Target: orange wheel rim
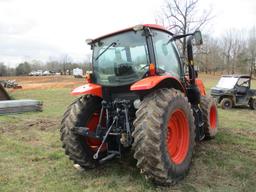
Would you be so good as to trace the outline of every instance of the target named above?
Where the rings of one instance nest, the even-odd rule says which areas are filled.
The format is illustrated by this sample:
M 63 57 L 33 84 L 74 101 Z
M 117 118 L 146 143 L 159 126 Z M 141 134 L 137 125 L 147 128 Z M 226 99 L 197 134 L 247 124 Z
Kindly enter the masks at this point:
M 213 106 L 215 105 L 211 106 L 210 111 L 210 128 L 215 129 L 216 128 L 217 120 L 217 110 L 215 106 Z
M 89 129 L 90 130 L 88 131 L 95 132 L 99 121 L 99 113 L 93 113 L 92 117 L 89 120 L 86 125 Z M 101 140 L 93 138 L 88 137 L 87 136 L 86 141 L 90 148 L 94 151 L 96 151 L 101 144 Z M 102 148 L 102 151 L 105 151 L 106 149 L 106 144 L 104 144 Z M 105 120 L 104 118 L 103 116 L 103 120 Z M 104 121 L 103 122 L 104 124 Z
M 189 124 L 188 120 L 183 110 L 179 109 L 178 109 L 172 113 L 169 119 L 168 126 L 168 127 L 167 148 L 170 159 L 176 164 L 180 164 L 183 162 L 187 155 L 189 148 L 190 137 Z

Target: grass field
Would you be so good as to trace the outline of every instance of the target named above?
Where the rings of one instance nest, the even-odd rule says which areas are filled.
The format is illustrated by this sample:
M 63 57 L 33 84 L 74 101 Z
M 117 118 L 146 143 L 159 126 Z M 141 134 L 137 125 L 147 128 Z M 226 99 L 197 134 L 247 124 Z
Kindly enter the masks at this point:
M 68 192 L 73 191 L 108 191 L 193 191 L 256 191 L 256 112 L 246 108 L 233 109 L 228 111 L 218 110 L 219 114 L 219 132 L 216 139 L 203 142 L 197 145 L 191 169 L 188 176 L 176 186 L 170 187 L 157 187 L 148 182 L 140 175 L 139 171 L 136 167 L 136 162 L 128 155 L 126 159 L 118 160 L 113 160 L 96 169 L 83 172 L 74 169 L 72 164 L 64 154 L 59 137 L 59 125 L 61 117 L 66 107 L 74 98 L 68 94 L 74 85 L 69 85 L 69 88 L 63 87 L 55 89 L 50 88 L 34 90 L 19 90 L 12 92 L 12 96 L 17 99 L 25 98 L 38 99 L 44 101 L 44 111 L 36 113 L 28 113 L 4 116 L 0 116 L 0 192 L 19 191 L 19 192 L 56 191 Z M 217 83 L 218 77 L 202 75 L 202 77 L 208 89 Z M 253 86 L 256 87 L 256 81 Z

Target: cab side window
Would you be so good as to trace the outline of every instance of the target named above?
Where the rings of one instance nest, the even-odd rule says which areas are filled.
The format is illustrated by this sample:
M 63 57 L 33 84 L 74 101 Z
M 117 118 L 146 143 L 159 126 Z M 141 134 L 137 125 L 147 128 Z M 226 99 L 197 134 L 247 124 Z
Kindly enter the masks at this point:
M 169 41 L 171 37 L 169 34 L 155 30 L 154 33 L 153 37 L 155 53 L 156 57 L 156 62 L 157 68 L 159 73 L 168 74 L 174 76 L 178 78 L 180 77 L 180 64 L 177 52 L 176 51 L 172 42 L 167 42 Z
M 238 86 L 249 87 L 249 79 L 247 78 L 240 78 L 237 83 Z

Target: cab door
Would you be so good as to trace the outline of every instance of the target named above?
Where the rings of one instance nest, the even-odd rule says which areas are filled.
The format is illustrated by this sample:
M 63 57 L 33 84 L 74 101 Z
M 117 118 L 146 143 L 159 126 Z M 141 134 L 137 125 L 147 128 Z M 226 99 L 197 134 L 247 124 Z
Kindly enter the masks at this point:
M 163 75 L 169 75 L 174 77 L 178 79 L 180 79 L 182 72 L 181 62 L 180 59 L 179 54 L 176 47 L 174 43 L 169 40 L 173 37 L 169 34 L 161 31 L 153 30 L 153 40 L 155 56 L 157 70 L 158 74 Z

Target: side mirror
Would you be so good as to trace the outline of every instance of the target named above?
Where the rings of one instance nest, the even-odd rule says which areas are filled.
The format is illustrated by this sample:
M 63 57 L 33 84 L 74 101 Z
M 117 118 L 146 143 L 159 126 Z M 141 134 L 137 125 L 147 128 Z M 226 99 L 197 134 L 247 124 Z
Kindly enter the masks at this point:
M 93 39 L 86 39 L 85 42 L 89 45 L 91 45 L 93 43 Z
M 203 43 L 203 41 L 201 31 L 195 31 L 193 37 L 194 35 L 195 45 L 202 45 Z

